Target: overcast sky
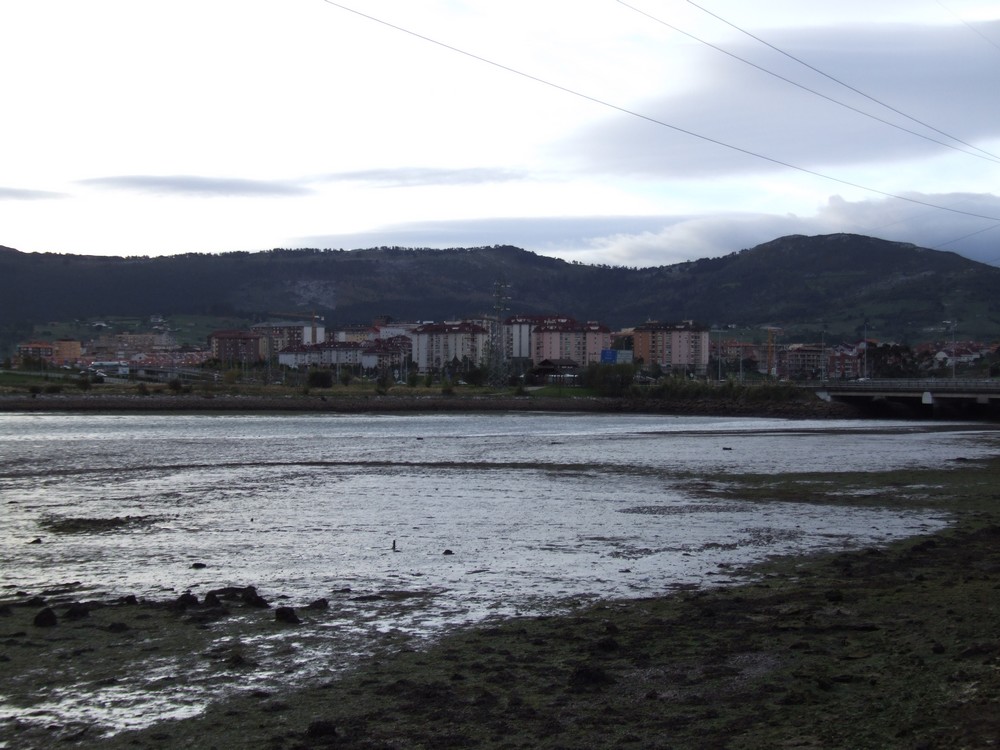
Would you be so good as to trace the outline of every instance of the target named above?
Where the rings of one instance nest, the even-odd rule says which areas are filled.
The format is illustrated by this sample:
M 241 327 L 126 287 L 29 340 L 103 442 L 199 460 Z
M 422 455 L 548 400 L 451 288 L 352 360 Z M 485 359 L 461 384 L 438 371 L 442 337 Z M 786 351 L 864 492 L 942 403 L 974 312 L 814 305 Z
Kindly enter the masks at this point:
M 726 254 L 788 234 L 860 233 L 947 250 L 1000 266 L 1000 1 L 991 0 L 701 0 L 306 0 L 25 0 L 0 2 L 0 102 L 0 243 L 23 251 L 113 255 L 154 255 L 295 247 L 454 247 L 505 244 L 581 262 L 645 267 Z

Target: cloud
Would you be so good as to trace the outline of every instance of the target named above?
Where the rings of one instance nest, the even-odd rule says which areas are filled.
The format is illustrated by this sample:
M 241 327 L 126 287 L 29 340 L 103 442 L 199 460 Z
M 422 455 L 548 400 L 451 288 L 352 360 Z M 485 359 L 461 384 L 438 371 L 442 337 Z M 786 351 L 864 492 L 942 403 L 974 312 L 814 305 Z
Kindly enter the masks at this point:
M 811 216 L 743 213 L 666 218 L 660 230 L 632 233 L 626 231 L 604 236 L 594 236 L 585 245 L 552 254 L 589 263 L 606 262 L 638 266 L 666 265 L 704 257 L 716 257 L 747 248 L 790 234 L 817 235 L 839 233 L 856 233 L 956 253 L 987 264 L 1000 264 L 1000 221 L 977 219 L 889 199 L 876 199 L 852 202 L 834 195 Z M 986 215 L 1000 216 L 1000 197 L 992 195 L 957 194 L 939 195 L 909 194 L 912 198 Z
M 263 181 L 233 178 L 219 178 L 185 175 L 123 175 L 88 179 L 79 181 L 83 184 L 103 188 L 164 195 L 175 195 L 209 197 L 283 197 L 309 195 L 311 190 L 292 183 L 277 181 Z
M 0 200 L 17 200 L 28 201 L 58 199 L 67 197 L 65 194 L 49 191 L 14 188 L 4 187 L 0 187 Z
M 630 109 L 673 127 L 631 117 L 616 115 L 552 147 L 583 169 L 599 169 L 609 173 L 690 178 L 766 171 L 784 167 L 778 161 L 807 169 L 896 160 L 948 153 L 951 149 L 856 113 L 706 47 L 698 54 L 699 63 L 677 72 L 678 77 L 691 83 L 681 91 L 629 105 Z M 996 89 L 996 64 L 983 60 L 989 48 L 969 42 L 970 34 L 963 26 L 933 27 L 883 25 L 780 30 L 760 35 L 776 46 L 899 111 L 894 112 L 750 40 L 727 43 L 724 48 L 767 69 L 884 120 L 964 150 L 969 148 L 899 114 L 903 112 L 969 143 L 1000 136 L 1000 98 L 985 93 Z M 980 26 L 987 33 L 1000 35 L 1000 21 Z M 677 89 L 676 82 L 664 80 L 664 88 Z
M 507 243 L 538 253 L 586 263 L 644 267 L 669 265 L 705 257 L 717 257 L 791 234 L 857 233 L 953 252 L 984 263 L 1000 264 L 1000 222 L 978 219 L 892 199 L 883 198 L 852 202 L 834 195 L 811 216 L 743 213 L 688 215 L 521 218 L 487 218 L 475 220 L 419 222 L 390 225 L 366 232 L 299 237 L 292 245 L 351 249 L 386 245 L 406 247 L 475 247 Z M 989 194 L 911 194 L 907 197 L 986 216 L 1000 216 L 1000 197 Z
M 454 169 L 413 167 L 409 168 L 377 169 L 352 171 L 325 175 L 322 180 L 338 182 L 343 181 L 360 182 L 387 187 L 405 187 L 442 185 L 451 186 L 502 182 L 525 179 L 524 173 L 503 169 L 475 168 Z
M 633 233 L 658 230 L 663 227 L 664 217 L 609 217 L 523 217 L 430 221 L 393 224 L 366 232 L 322 235 L 298 238 L 296 242 L 315 247 L 360 248 L 378 246 L 428 247 L 479 247 L 497 245 L 512 245 L 542 253 L 549 249 L 581 245 L 596 236 L 603 236 L 622 231 Z

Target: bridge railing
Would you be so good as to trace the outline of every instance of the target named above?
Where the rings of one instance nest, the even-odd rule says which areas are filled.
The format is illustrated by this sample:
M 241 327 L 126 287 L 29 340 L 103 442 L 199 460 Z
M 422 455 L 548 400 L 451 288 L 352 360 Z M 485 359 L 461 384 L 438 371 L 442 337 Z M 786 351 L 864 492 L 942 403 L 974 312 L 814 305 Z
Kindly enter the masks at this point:
M 967 379 L 930 378 L 926 379 L 872 379 L 827 381 L 813 387 L 819 390 L 862 392 L 871 391 L 918 391 L 945 392 L 964 391 L 980 393 L 1000 393 L 1000 379 Z

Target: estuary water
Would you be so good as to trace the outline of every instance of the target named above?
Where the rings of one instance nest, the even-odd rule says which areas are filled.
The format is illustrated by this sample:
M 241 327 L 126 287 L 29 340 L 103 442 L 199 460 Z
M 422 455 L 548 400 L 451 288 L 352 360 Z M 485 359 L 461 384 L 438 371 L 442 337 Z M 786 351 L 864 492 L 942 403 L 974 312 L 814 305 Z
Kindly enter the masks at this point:
M 932 513 L 873 508 L 836 508 L 804 502 L 753 503 L 713 496 L 711 490 L 733 474 L 870 471 L 938 465 L 997 454 L 999 433 L 985 426 L 959 424 L 547 413 L 378 415 L 61 414 L 0 414 L 0 567 L 3 598 L 76 584 L 81 598 L 108 599 L 128 594 L 162 600 L 221 587 L 254 585 L 268 600 L 279 596 L 292 607 L 348 590 L 359 599 L 392 592 L 421 593 L 406 607 L 357 606 L 355 616 L 342 609 L 339 622 L 297 658 L 314 664 L 317 653 L 363 652 L 366 633 L 393 631 L 431 637 L 445 628 L 496 616 L 554 611 L 569 601 L 657 595 L 682 587 L 726 583 L 731 571 L 773 555 L 877 544 L 938 528 L 947 520 Z M 126 699 L 75 695 L 50 698 L 40 718 L 88 715 L 113 730 L 179 714 L 167 694 L 141 701 L 139 683 Z M 198 710 L 186 689 L 185 711 Z M 0 704 L 0 719 L 16 710 Z
M 446 587 L 469 614 L 518 611 L 537 597 L 650 595 L 682 583 L 700 582 L 722 562 L 739 563 L 815 546 L 871 544 L 925 529 L 937 519 L 885 510 L 834 509 L 808 504 L 757 504 L 706 500 L 701 491 L 719 475 L 825 471 L 870 471 L 940 464 L 956 457 L 976 457 L 996 450 L 975 427 L 887 423 L 575 414 L 448 414 L 436 415 L 0 415 L 0 491 L 3 586 L 33 591 L 75 581 L 106 595 L 159 596 L 205 586 L 250 585 L 299 600 L 326 595 L 331 588 L 371 589 L 419 578 L 421 587 Z M 138 523 L 105 533 L 53 533 L 59 522 L 133 517 Z

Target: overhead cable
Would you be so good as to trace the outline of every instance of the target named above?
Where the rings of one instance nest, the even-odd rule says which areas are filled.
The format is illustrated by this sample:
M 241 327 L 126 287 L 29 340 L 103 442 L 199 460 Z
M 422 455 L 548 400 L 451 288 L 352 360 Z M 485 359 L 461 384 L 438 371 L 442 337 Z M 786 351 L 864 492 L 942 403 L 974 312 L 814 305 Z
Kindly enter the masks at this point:
M 674 31 L 773 77 L 823 99 L 881 123 L 931 142 L 974 157 L 1000 164 L 1000 158 L 987 153 L 976 153 L 894 123 L 834 98 L 766 68 L 665 21 L 622 0 L 615 0 L 621 5 Z
M 966 21 L 957 13 L 942 2 L 938 0 L 937 4 L 950 13 L 961 23 L 991 46 L 999 50 L 1000 50 L 1000 44 L 998 44 L 984 34 L 974 26 Z
M 822 76 L 887 109 L 937 133 L 968 147 L 987 155 L 992 159 L 996 160 L 1000 157 L 992 153 L 958 138 L 906 113 L 893 106 L 886 103 L 825 72 L 820 69 L 759 37 L 698 4 L 692 0 L 686 0 L 689 4 L 745 35 Z
M 949 207 L 881 190 L 829 175 L 692 131 L 656 118 L 517 69 L 414 31 L 331 0 L 321 0 L 326 4 L 456 53 L 582 99 L 697 139 L 783 167 L 843 185 L 887 197 L 956 214 L 1000 222 L 1000 217 L 980 214 Z

